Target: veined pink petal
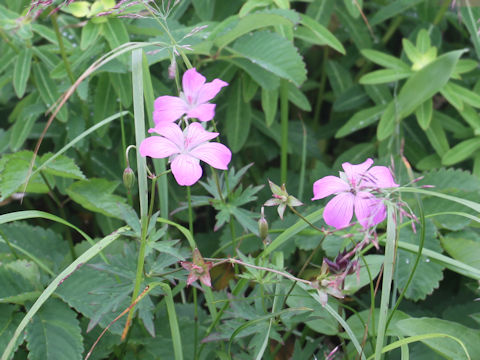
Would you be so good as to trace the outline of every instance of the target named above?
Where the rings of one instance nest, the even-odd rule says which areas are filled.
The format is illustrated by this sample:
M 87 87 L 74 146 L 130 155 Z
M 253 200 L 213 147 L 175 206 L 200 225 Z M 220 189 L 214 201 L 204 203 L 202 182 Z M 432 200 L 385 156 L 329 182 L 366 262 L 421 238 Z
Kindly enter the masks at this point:
M 214 98 L 222 88 L 229 85 L 229 84 L 219 79 L 214 79 L 213 81 L 208 83 L 204 84 L 200 90 L 197 100 L 197 104 L 205 103 Z
M 206 272 L 206 273 L 200 276 L 200 282 L 209 287 L 211 287 L 211 278 L 209 272 Z
M 188 111 L 188 104 L 182 99 L 178 97 L 170 96 L 161 96 L 155 100 L 154 105 L 153 119 L 155 124 L 173 122 L 177 120 L 184 114 Z
M 365 229 L 376 225 L 384 220 L 386 216 L 386 209 L 381 199 L 376 198 L 375 196 L 370 193 L 359 191 L 355 197 L 354 206 L 355 210 L 355 214 L 360 225 Z
M 200 120 L 201 121 L 208 121 L 212 120 L 215 114 L 215 109 L 216 105 L 214 104 L 207 103 L 203 104 L 200 104 L 196 106 L 188 111 L 187 112 L 187 117 L 190 118 L 195 118 Z
M 220 133 L 206 131 L 201 124 L 197 123 L 192 123 L 186 127 L 183 133 L 185 138 L 186 148 L 191 149 L 200 144 L 208 141 L 217 137 Z
M 190 272 L 187 279 L 187 286 L 189 286 L 193 283 L 199 278 L 198 275 L 197 275 L 192 272 Z
M 355 187 L 359 184 L 362 179 L 364 175 L 373 163 L 372 159 L 368 158 L 365 162 L 362 163 L 357 165 L 353 165 L 348 162 L 343 163 L 342 166 L 349 181 L 353 187 Z
M 378 188 L 384 188 L 397 187 L 400 185 L 395 183 L 393 176 L 389 168 L 384 166 L 375 166 L 369 169 L 363 179 L 362 186 L 370 186 Z
M 139 150 L 140 153 L 143 157 L 148 156 L 154 158 L 163 158 L 168 157 L 179 152 L 177 145 L 171 141 L 163 137 L 157 136 L 152 136 L 143 140 L 140 145 Z
M 171 169 L 174 176 L 178 184 L 184 186 L 188 186 L 192 185 L 198 181 L 202 175 L 202 169 L 199 164 L 199 160 L 187 154 L 180 154 L 172 161 L 171 165 Z
M 331 226 L 335 227 L 337 229 L 341 229 L 349 225 L 351 220 L 353 216 L 354 195 L 350 193 L 340 193 L 328 202 L 324 210 L 323 216 L 326 223 Z
M 189 151 L 189 154 L 205 162 L 215 168 L 224 170 L 228 170 L 228 165 L 230 161 L 232 156 L 231 152 L 225 145 L 215 142 L 211 143 L 205 143 L 201 144 L 194 148 Z
M 321 199 L 328 196 L 336 193 L 347 192 L 350 190 L 350 186 L 343 180 L 337 177 L 333 176 L 326 176 L 316 181 L 313 185 L 313 192 L 314 196 L 311 200 L 316 200 Z
M 195 68 L 186 71 L 183 76 L 182 81 L 183 92 L 184 92 L 187 102 L 192 105 L 198 103 L 197 99 L 200 91 L 206 80 L 204 76 L 197 72 Z
M 185 145 L 185 140 L 184 135 L 179 125 L 175 123 L 161 123 L 157 125 L 156 124 L 155 128 L 149 130 L 149 132 L 154 132 L 159 134 L 163 136 L 178 146 L 179 152 L 184 149 Z

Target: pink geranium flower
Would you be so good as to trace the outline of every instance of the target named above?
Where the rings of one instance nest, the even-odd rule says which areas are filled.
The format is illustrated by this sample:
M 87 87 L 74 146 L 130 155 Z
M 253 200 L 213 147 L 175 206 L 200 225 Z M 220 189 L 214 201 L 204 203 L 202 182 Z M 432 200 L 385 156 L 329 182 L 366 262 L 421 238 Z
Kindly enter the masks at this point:
M 358 221 L 363 228 L 368 228 L 376 225 L 384 220 L 386 216 L 386 208 L 383 203 L 382 199 L 378 198 L 372 193 L 384 188 L 398 187 L 389 169 L 384 166 L 378 166 L 370 167 L 373 163 L 373 159 L 367 159 L 363 164 L 353 165 L 348 162 L 341 164 L 345 172 L 340 172 L 340 177 L 330 176 L 325 177 L 316 181 L 313 186 L 314 200 L 321 199 L 333 194 L 337 194 L 334 198 L 328 202 L 325 208 L 323 216 L 326 223 L 338 229 L 344 228 L 350 224 L 354 211 Z
M 163 158 L 170 157 L 171 167 L 172 172 L 176 180 L 179 185 L 187 186 L 192 185 L 198 181 L 202 175 L 202 169 L 199 162 L 201 160 L 218 169 L 227 170 L 227 166 L 231 159 L 231 152 L 225 145 L 218 143 L 209 143 L 209 140 L 216 138 L 220 133 L 205 131 L 200 123 L 193 123 L 187 126 L 183 132 L 180 127 L 175 123 L 169 123 L 162 126 L 158 126 L 148 131 L 157 133 L 162 136 L 152 136 L 143 140 L 140 146 L 139 151 L 142 156 L 148 156 L 154 158 Z
M 207 103 L 217 95 L 221 88 L 229 84 L 219 79 L 214 79 L 212 82 L 206 83 L 206 78 L 200 74 L 194 68 L 186 71 L 183 76 L 182 81 L 183 91 L 179 97 L 171 96 L 162 96 L 156 99 L 154 103 L 154 107 L 153 118 L 156 125 L 163 123 L 174 122 L 186 114 L 186 118 L 195 118 L 201 121 L 207 121 L 212 120 L 215 114 L 215 104 Z
M 209 271 L 213 266 L 213 262 L 205 262 L 202 256 L 197 248 L 193 250 L 193 262 L 180 261 L 181 266 L 189 272 L 187 280 L 187 286 L 198 280 L 206 286 L 211 287 L 211 279 Z

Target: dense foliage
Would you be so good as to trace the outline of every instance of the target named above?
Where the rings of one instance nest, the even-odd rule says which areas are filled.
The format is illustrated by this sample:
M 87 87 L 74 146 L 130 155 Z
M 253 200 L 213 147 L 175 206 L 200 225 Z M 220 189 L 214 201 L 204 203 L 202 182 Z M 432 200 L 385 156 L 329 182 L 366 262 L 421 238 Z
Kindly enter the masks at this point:
M 480 359 L 480 228 L 480 42 L 479 31 L 480 7 L 468 1 L 426 0 L 138 0 L 1 0 L 0 11 L 0 207 L 0 359 L 329 359 Z

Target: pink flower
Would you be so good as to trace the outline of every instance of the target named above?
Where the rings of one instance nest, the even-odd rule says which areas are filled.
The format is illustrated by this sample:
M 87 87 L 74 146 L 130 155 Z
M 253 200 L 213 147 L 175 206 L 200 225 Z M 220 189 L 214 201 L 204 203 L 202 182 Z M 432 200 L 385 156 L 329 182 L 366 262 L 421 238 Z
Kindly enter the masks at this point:
M 207 121 L 212 120 L 215 114 L 215 104 L 207 103 L 217 95 L 221 88 L 229 84 L 219 79 L 214 79 L 212 82 L 206 83 L 206 78 L 200 74 L 194 68 L 186 71 L 183 76 L 182 81 L 183 93 L 180 94 L 180 97 L 168 96 L 162 96 L 156 99 L 154 103 L 154 107 L 153 118 L 156 125 L 163 123 L 168 123 L 176 121 L 185 114 L 187 118 L 195 118 L 201 121 Z
M 194 282 L 199 279 L 205 286 L 211 287 L 211 279 L 209 271 L 213 266 L 212 262 L 205 262 L 198 249 L 194 249 L 192 258 L 193 262 L 180 261 L 181 266 L 189 272 L 187 280 L 187 285 L 189 286 Z
M 231 152 L 225 145 L 218 143 L 209 143 L 208 141 L 217 137 L 219 133 L 205 131 L 200 123 L 193 123 L 187 126 L 183 132 L 178 124 L 172 123 L 167 124 L 150 129 L 149 132 L 155 132 L 162 136 L 152 136 L 143 140 L 139 149 L 141 155 L 156 158 L 163 158 L 170 157 L 171 167 L 172 172 L 178 184 L 186 186 L 192 185 L 198 181 L 202 175 L 202 169 L 199 163 L 200 159 L 215 168 L 225 170 L 231 159 Z
M 386 216 L 386 208 L 381 199 L 376 197 L 372 192 L 383 188 L 398 187 L 389 169 L 384 166 L 379 166 L 369 167 L 373 164 L 373 160 L 369 158 L 363 164 L 353 165 L 348 162 L 341 164 L 345 172 L 340 172 L 340 177 L 330 176 L 325 177 L 316 181 L 313 186 L 314 200 L 321 199 L 333 194 L 337 194 L 334 198 L 328 202 L 325 208 L 323 216 L 326 223 L 338 229 L 344 228 L 349 225 L 355 211 L 356 218 L 363 228 L 368 228 L 376 225 L 384 220 Z

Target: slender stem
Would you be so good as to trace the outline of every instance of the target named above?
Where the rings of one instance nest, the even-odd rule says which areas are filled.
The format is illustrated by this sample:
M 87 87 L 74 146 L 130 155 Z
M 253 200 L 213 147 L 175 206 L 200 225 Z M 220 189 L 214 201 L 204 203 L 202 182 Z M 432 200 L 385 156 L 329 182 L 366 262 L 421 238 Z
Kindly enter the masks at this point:
M 314 132 L 316 131 L 318 126 L 319 126 L 320 120 L 321 109 L 325 91 L 326 81 L 326 64 L 328 60 L 328 47 L 322 47 L 324 48 L 322 64 L 321 73 L 320 83 L 318 93 L 317 100 L 315 106 L 314 117 L 313 128 Z
M 57 13 L 55 13 L 50 16 L 51 17 L 51 21 L 56 35 L 59 46 L 61 56 L 65 66 L 66 71 L 71 82 L 73 85 L 75 82 L 75 77 L 72 71 L 66 55 L 65 47 L 63 41 L 63 39 L 60 32 L 57 20 Z
M 191 200 L 191 187 L 189 186 L 187 186 L 187 193 L 188 209 L 189 227 L 190 232 L 193 236 L 194 233 L 193 226 L 193 214 Z
M 197 294 L 197 290 L 194 286 L 193 288 L 193 292 L 194 308 L 194 354 L 193 359 L 198 359 L 197 353 L 198 333 L 198 325 L 199 327 L 198 320 L 198 309 Z
M 3 238 L 5 241 L 11 252 L 17 261 L 18 260 L 20 259 L 18 255 L 10 243 L 7 236 L 5 236 L 3 232 L 0 229 L 0 238 Z
M 281 184 L 285 184 L 287 180 L 288 153 L 288 123 L 289 117 L 288 94 L 288 84 L 286 80 L 282 79 L 280 86 L 281 125 Z
M 316 230 L 324 234 L 328 234 L 328 231 L 325 230 L 318 227 L 314 225 L 309 221 L 293 207 L 289 205 L 290 210 L 304 221 L 311 227 Z
M 8 46 L 9 46 L 18 54 L 20 52 L 18 48 L 10 41 L 8 37 L 5 33 L 1 27 L 0 30 L 0 36 Z

